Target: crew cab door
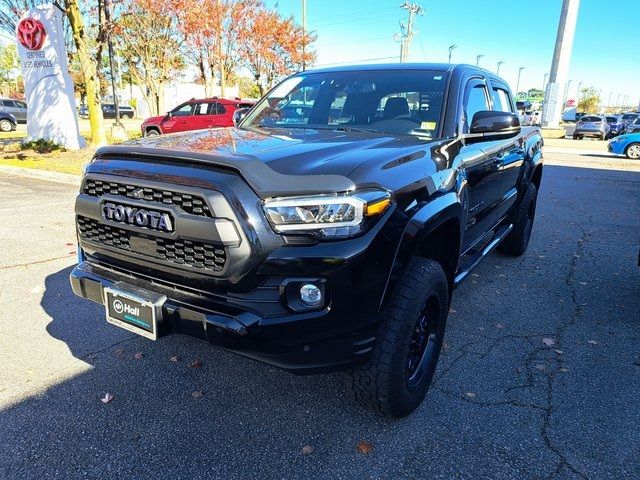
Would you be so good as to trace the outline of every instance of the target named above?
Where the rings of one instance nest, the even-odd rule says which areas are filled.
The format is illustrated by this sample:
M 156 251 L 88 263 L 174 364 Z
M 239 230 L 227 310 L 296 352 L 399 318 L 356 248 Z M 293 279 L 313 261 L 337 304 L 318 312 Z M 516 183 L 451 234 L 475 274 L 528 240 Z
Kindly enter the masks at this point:
M 494 150 L 489 143 L 480 141 L 463 146 L 460 151 L 461 163 L 466 182 L 463 194 L 465 209 L 465 232 L 463 246 L 463 252 L 471 247 L 496 225 L 498 217 L 496 209 L 503 192 L 501 182 L 499 158 L 500 149 Z M 482 79 L 470 79 L 466 85 L 463 98 L 461 126 L 462 133 L 469 133 L 469 129 L 473 116 L 476 112 L 489 110 L 489 99 L 486 82 Z
M 171 133 L 184 131 L 192 129 L 189 125 L 191 120 L 194 107 L 193 103 L 188 102 L 177 107 L 168 114 L 163 120 L 161 124 L 163 133 Z
M 521 183 L 521 179 L 523 174 L 524 158 L 524 143 L 522 133 L 518 135 L 495 142 L 494 148 L 498 157 L 495 159 L 499 166 L 499 171 L 501 179 L 501 188 L 503 193 L 497 208 L 498 214 L 498 219 L 505 217 L 517 199 L 518 187 Z M 504 85 L 492 81 L 492 89 L 491 93 L 493 110 L 512 113 L 515 113 L 514 104 L 508 88 Z

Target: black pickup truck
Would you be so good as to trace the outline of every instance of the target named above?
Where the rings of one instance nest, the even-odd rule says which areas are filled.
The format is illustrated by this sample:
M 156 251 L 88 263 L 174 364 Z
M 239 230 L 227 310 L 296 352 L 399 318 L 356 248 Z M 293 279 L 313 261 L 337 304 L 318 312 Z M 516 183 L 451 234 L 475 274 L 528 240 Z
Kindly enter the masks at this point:
M 105 305 L 107 321 L 153 339 L 175 332 L 190 335 L 243 355 L 300 374 L 344 370 L 348 389 L 358 401 L 391 417 L 405 416 L 419 406 L 431 382 L 442 345 L 453 288 L 495 247 L 507 255 L 520 256 L 528 246 L 543 169 L 540 131 L 533 127 L 521 129 L 508 83 L 489 72 L 469 65 L 399 64 L 340 67 L 298 73 L 275 86 L 235 127 L 148 138 L 99 150 L 86 170 L 75 206 L 80 261 L 70 276 L 75 294 Z

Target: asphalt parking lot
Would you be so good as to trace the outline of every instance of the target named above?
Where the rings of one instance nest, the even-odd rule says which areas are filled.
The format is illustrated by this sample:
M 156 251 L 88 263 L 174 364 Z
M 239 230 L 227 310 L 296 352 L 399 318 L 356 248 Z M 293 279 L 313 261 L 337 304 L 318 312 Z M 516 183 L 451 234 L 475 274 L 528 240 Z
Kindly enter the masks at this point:
M 136 478 L 171 479 L 204 478 L 432 479 L 471 478 L 640 478 L 640 269 L 637 265 L 640 236 L 640 164 L 583 151 L 549 148 L 532 240 L 527 254 L 516 260 L 493 253 L 455 293 L 444 350 L 433 387 L 417 413 L 398 421 L 386 420 L 356 406 L 346 397 L 339 374 L 300 378 L 177 335 L 152 342 L 107 324 L 100 306 L 73 297 L 67 278 L 74 262 L 73 186 L 0 173 L 0 478 L 13 479 Z M 369 453 L 359 453 L 357 445 L 364 440 L 374 447 Z M 108 403 L 100 402 L 107 392 L 115 397 Z M 198 357 L 202 367 L 189 366 Z

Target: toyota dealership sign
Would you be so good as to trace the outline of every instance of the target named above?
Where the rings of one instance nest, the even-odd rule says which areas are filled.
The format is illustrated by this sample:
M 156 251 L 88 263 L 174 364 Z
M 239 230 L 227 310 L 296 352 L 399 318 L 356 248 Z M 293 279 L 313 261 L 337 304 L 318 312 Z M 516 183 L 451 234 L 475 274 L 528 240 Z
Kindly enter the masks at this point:
M 52 4 L 44 4 L 28 10 L 19 21 L 16 27 L 16 37 L 24 79 L 26 100 L 28 105 L 27 132 L 29 140 L 44 138 L 65 146 L 69 149 L 77 149 L 85 145 L 79 133 L 76 111 L 74 88 L 68 69 L 67 54 L 63 36 L 62 13 Z

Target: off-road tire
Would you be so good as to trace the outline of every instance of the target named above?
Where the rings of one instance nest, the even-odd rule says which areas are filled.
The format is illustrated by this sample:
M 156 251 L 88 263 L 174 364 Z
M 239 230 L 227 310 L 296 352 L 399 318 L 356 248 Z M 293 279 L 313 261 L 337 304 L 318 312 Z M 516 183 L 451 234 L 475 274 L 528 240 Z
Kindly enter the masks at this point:
M 4 120 L 0 120 L 0 131 L 5 132 L 9 132 L 13 130 L 13 125 L 9 120 L 3 119 Z
M 519 205 L 510 217 L 510 221 L 513 225 L 513 229 L 505 239 L 498 247 L 499 252 L 512 256 L 521 256 L 527 249 L 535 217 L 537 198 L 537 190 L 534 184 L 528 184 L 527 189 Z
M 146 130 L 145 135 L 147 137 L 151 136 L 155 136 L 160 135 L 160 133 L 157 129 L 153 128 L 149 128 L 151 129 Z
M 449 305 L 448 283 L 444 272 L 440 264 L 430 259 L 413 257 L 390 302 L 378 331 L 378 338 L 370 359 L 364 366 L 344 372 L 345 383 L 350 394 L 361 406 L 373 409 L 388 417 L 395 418 L 404 417 L 416 409 L 424 398 L 432 380 L 442 345 Z M 433 326 L 437 329 L 432 338 L 430 362 L 411 389 L 407 377 L 407 360 L 412 339 L 426 305 L 433 305 Z

